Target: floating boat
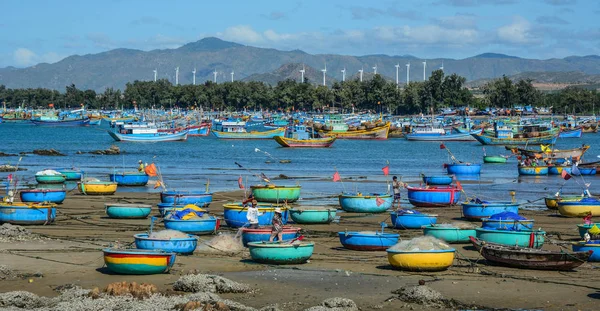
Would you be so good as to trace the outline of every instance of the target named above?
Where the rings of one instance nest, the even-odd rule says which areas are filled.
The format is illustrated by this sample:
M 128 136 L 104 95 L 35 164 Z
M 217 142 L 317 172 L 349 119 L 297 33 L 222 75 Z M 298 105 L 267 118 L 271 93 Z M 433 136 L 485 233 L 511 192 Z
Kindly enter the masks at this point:
M 180 132 L 187 131 L 189 137 L 190 136 L 209 136 L 212 125 L 211 123 L 203 123 L 200 125 L 191 125 L 183 127 L 171 128 L 159 128 L 158 131 L 160 133 L 176 133 Z
M 291 244 L 285 242 L 266 242 L 251 242 L 247 244 L 252 260 L 260 263 L 271 264 L 298 264 L 305 263 L 312 256 L 314 249 L 314 243 L 310 242 L 295 242 Z
M 564 216 L 571 217 L 584 217 L 591 213 L 594 216 L 600 216 L 600 201 L 596 198 L 585 197 L 575 201 L 565 201 L 561 200 L 557 201 L 558 209 L 559 213 Z
M 472 202 L 468 202 L 462 203 L 462 213 L 464 218 L 471 220 L 479 220 L 483 218 L 488 218 L 495 214 L 498 214 L 504 212 L 510 212 L 518 214 L 519 204 L 514 202 L 502 201 L 484 201 L 480 203 Z
M 575 129 L 571 129 L 561 130 L 559 133 L 559 137 L 562 138 L 581 138 L 583 133 L 583 128 L 580 127 Z
M 445 207 L 455 205 L 459 200 L 462 187 L 458 186 L 445 186 L 423 187 L 409 187 L 407 189 L 409 202 L 413 205 L 419 207 Z
M 518 167 L 518 171 L 519 175 L 532 176 L 539 176 L 548 175 L 549 170 L 549 166 L 523 166 L 519 165 Z
M 0 203 L 0 224 L 7 223 L 17 225 L 43 225 L 53 223 L 56 217 L 56 204 L 50 203 Z
M 175 203 L 178 205 L 193 204 L 202 207 L 208 206 L 212 202 L 213 194 L 212 192 L 198 191 L 164 191 L 160 193 L 160 198 L 162 203 Z
M 116 182 L 120 186 L 144 186 L 148 183 L 149 179 L 149 175 L 143 172 L 117 172 L 109 174 L 110 182 Z
M 384 140 L 388 139 L 388 135 L 391 124 L 388 122 L 384 125 L 375 127 L 371 129 L 358 130 L 342 132 L 328 131 L 330 132 L 319 131 L 319 135 L 322 137 L 335 137 L 338 139 L 353 139 L 364 140 L 369 139 L 380 140 Z
M 130 123 L 118 124 L 115 131 L 108 131 L 108 134 L 116 141 L 143 142 L 154 142 L 177 141 L 186 141 L 188 132 L 186 131 L 177 133 L 159 132 L 157 127 L 154 124 L 142 122 L 132 122 Z
M 559 196 L 559 197 L 552 195 L 553 196 L 548 196 L 544 198 L 545 200 L 545 204 L 547 208 L 553 210 L 557 210 L 558 208 L 558 201 L 570 202 L 571 201 L 578 201 L 582 199 L 582 195 L 575 195 Z
M 379 194 L 373 193 L 365 195 L 358 193 L 341 193 L 338 197 L 341 209 L 347 212 L 362 213 L 381 213 L 392 207 L 393 199 L 392 195 L 388 194 Z
M 60 204 L 65 200 L 66 196 L 66 189 L 25 189 L 19 191 L 20 197 L 22 202 L 47 202 Z
M 31 122 L 35 125 L 41 126 L 66 127 L 86 126 L 90 125 L 90 120 L 87 116 L 83 118 L 73 119 L 67 119 L 45 120 L 41 119 L 37 120 L 31 120 Z
M 576 169 L 577 170 L 572 170 L 572 172 L 571 174 L 575 176 L 586 175 L 595 175 L 597 172 L 596 166 L 581 166 Z
M 565 171 L 569 174 L 571 174 L 571 171 L 572 167 L 570 166 L 556 166 L 552 165 L 554 166 L 548 166 L 548 174 L 551 175 L 561 175 L 563 171 Z
M 120 219 L 143 219 L 147 217 L 151 212 L 152 206 L 144 204 L 133 204 L 111 203 L 105 203 L 105 211 L 109 218 Z
M 454 260 L 455 254 L 455 249 L 443 250 L 433 250 L 411 251 L 400 251 L 388 249 L 387 251 L 389 263 L 395 268 L 403 270 L 424 272 L 422 271 L 441 271 L 445 270 L 451 266 Z
M 248 132 L 246 129 L 246 121 L 235 121 L 224 121 L 221 126 L 223 130 L 219 131 L 213 129 L 212 132 L 214 136 L 220 139 L 272 139 L 276 136 L 285 136 L 286 127 L 282 127 L 271 130 L 263 131 L 252 131 Z
M 579 224 L 577 225 L 579 234 L 581 238 L 584 238 L 585 233 L 587 233 L 589 229 L 590 229 L 595 225 L 598 227 L 600 227 L 600 223 L 593 223 L 589 224 Z
M 279 203 L 286 201 L 289 203 L 295 202 L 299 199 L 300 195 L 301 186 L 278 186 L 270 184 L 268 185 L 263 185 L 251 186 L 252 194 L 256 200 L 260 202 Z
M 66 176 L 57 172 L 55 172 L 59 174 L 39 174 L 43 172 L 37 172 L 35 176 L 36 181 L 41 184 L 51 184 L 64 183 L 66 180 Z M 45 172 L 47 171 L 42 171 Z
M 521 154 L 527 157 L 543 158 L 564 159 L 569 159 L 571 158 L 576 159 L 580 159 L 583 155 L 590 147 L 589 145 L 585 145 L 577 148 L 558 150 L 560 149 L 552 149 L 548 146 L 543 146 L 542 150 L 538 150 L 515 148 L 509 148 L 514 153 Z
M 135 275 L 145 275 L 152 274 L 167 273 L 173 265 L 176 259 L 176 254 L 171 252 L 166 252 L 158 250 L 126 249 L 117 249 L 108 248 L 103 249 L 105 266 L 111 271 L 118 274 Z
M 584 241 L 576 242 L 572 244 L 572 248 L 574 252 L 587 252 L 591 251 L 592 252 L 588 259 L 589 262 L 600 262 L 600 241 L 596 240 L 591 240 L 593 241 L 586 242 Z
M 453 180 L 453 176 L 423 176 L 423 182 L 427 185 L 449 185 L 451 184 Z
M 423 214 L 419 212 L 415 211 L 408 212 L 404 213 L 400 213 L 396 211 L 391 213 L 391 218 L 392 226 L 397 229 L 420 229 L 424 226 L 434 225 L 437 221 L 437 215 L 427 214 Z
M 330 147 L 335 141 L 337 137 L 332 137 L 318 138 L 310 137 L 309 132 L 312 132 L 312 129 L 310 129 L 304 125 L 295 125 L 286 136 L 274 136 L 275 141 L 283 147 L 302 148 L 323 148 Z
M 141 234 L 134 234 L 135 244 L 137 249 L 150 250 L 160 250 L 166 252 L 170 252 L 180 254 L 192 254 L 196 248 L 198 242 L 197 238 L 193 235 L 188 234 L 188 238 L 176 238 L 164 239 L 150 238 L 146 232 Z
M 406 139 L 410 141 L 433 141 L 437 142 L 446 141 L 475 141 L 475 138 L 470 134 L 476 134 L 482 132 L 479 130 L 463 133 L 449 133 L 451 132 L 433 133 L 430 134 L 415 132 L 405 135 Z
M 450 226 L 446 226 L 438 225 L 432 224 L 434 225 L 428 225 L 422 226 L 423 232 L 424 235 L 428 235 L 444 241 L 448 243 L 457 244 L 465 243 L 469 243 L 469 237 L 476 235 L 475 229 L 459 228 Z
M 344 248 L 360 251 L 383 251 L 398 243 L 399 234 L 392 233 L 372 232 L 338 232 L 339 239 Z
M 483 155 L 483 162 L 486 163 L 505 163 L 507 162 L 507 158 L 502 156 L 489 156 L 485 155 L 484 157 Z
M 203 235 L 216 234 L 220 226 L 220 219 L 214 216 L 209 216 L 205 219 L 190 219 L 186 220 L 174 219 L 170 219 L 167 217 L 163 219 L 164 225 L 166 229 L 177 230 L 186 233 L 199 235 Z
M 232 228 L 239 228 L 248 224 L 247 215 L 247 207 L 240 203 L 223 204 L 224 212 L 223 216 L 227 225 Z M 264 226 L 271 225 L 274 212 L 277 207 L 281 208 L 282 212 L 282 220 L 285 225 L 287 222 L 289 211 L 286 206 L 275 204 L 258 202 L 259 217 L 258 215 L 259 226 Z
M 272 227 L 254 228 L 250 228 L 244 227 L 240 229 L 242 237 L 243 246 L 247 246 L 248 243 L 253 242 L 269 241 L 272 231 Z M 299 237 L 299 233 L 302 228 L 287 226 L 283 226 L 282 237 L 284 241 L 293 239 Z M 275 236 L 275 241 L 279 240 Z
M 553 134 L 530 138 L 510 138 L 496 137 L 491 135 L 485 134 L 470 134 L 483 145 L 528 145 L 551 144 L 555 144 L 558 135 Z
M 448 164 L 444 164 L 447 169 L 448 174 L 463 175 L 461 174 L 470 175 L 475 175 L 480 174 L 481 168 L 481 164 L 463 163 L 452 163 Z
M 330 223 L 335 219 L 337 211 L 336 209 L 316 209 L 294 208 L 289 210 L 290 217 L 295 223 L 300 224 L 326 224 Z
M 563 251 L 552 251 L 514 246 L 509 246 L 482 241 L 474 237 L 470 237 L 472 243 L 483 257 L 491 263 L 518 268 L 540 270 L 566 271 L 571 270 L 583 264 L 592 255 L 592 251 L 585 251 L 572 253 L 568 253 Z
M 87 195 L 112 195 L 116 192 L 117 188 L 117 183 L 113 182 L 95 181 L 83 181 L 77 183 L 78 189 L 82 194 Z
M 476 237 L 480 240 L 488 242 L 511 246 L 515 246 L 535 248 L 540 248 L 543 246 L 545 238 L 545 232 L 540 230 L 539 231 L 525 230 L 520 231 L 498 230 L 493 229 L 477 228 L 476 231 Z
M 71 168 L 72 169 L 66 168 L 59 168 L 54 170 L 57 171 L 66 177 L 66 181 L 71 181 L 80 180 L 82 176 L 82 171 L 77 169 Z

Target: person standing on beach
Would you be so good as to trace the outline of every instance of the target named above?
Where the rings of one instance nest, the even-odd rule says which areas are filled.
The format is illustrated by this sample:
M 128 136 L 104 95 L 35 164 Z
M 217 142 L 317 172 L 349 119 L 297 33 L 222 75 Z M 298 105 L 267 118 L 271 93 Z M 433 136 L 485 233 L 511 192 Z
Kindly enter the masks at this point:
M 250 207 L 248 207 L 247 218 L 249 224 L 249 228 L 254 229 L 258 228 L 259 226 L 258 216 L 260 215 L 258 208 L 258 203 L 256 200 L 252 200 L 252 203 Z
M 393 190 L 394 195 L 393 200 L 394 203 L 397 203 L 398 207 L 400 207 L 401 194 L 400 189 L 403 183 L 399 181 L 398 180 L 397 176 L 393 176 L 393 180 L 392 184 Z
M 283 226 L 282 212 L 280 208 L 275 208 L 274 217 L 273 215 L 272 224 L 272 231 L 269 240 L 271 242 L 273 241 L 275 237 L 277 237 L 279 242 L 283 240 L 282 236 Z

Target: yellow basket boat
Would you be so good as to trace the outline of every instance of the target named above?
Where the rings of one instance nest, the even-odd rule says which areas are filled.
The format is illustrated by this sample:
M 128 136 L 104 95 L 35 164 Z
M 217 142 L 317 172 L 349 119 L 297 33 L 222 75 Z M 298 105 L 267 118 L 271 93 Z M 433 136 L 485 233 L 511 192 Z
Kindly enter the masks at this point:
M 453 263 L 455 256 L 455 249 L 441 250 L 409 251 L 397 251 L 388 249 L 387 251 L 389 263 L 395 268 L 403 270 L 414 271 L 443 271 L 450 267 Z
M 89 195 L 112 195 L 116 192 L 117 188 L 117 183 L 115 182 L 92 181 L 90 182 L 78 182 L 78 189 L 82 194 Z

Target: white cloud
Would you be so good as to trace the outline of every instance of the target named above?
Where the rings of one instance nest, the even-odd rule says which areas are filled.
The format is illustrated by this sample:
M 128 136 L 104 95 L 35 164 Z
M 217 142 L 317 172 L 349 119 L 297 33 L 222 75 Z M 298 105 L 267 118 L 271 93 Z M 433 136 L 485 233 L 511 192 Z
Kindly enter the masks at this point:
M 62 56 L 54 52 L 49 52 L 42 55 L 38 55 L 34 52 L 26 48 L 17 48 L 13 53 L 13 59 L 16 66 L 22 67 L 26 67 L 34 65 L 40 63 L 53 63 L 58 61 L 62 59 Z
M 511 24 L 505 25 L 497 29 L 497 33 L 498 39 L 502 42 L 512 44 L 529 44 L 539 42 L 532 33 L 531 30 L 531 24 L 527 20 L 520 16 L 516 16 Z
M 250 26 L 244 25 L 238 25 L 240 26 L 235 26 L 227 28 L 224 32 L 216 34 L 220 37 L 227 40 L 231 40 L 237 42 L 241 42 L 253 44 L 261 43 L 265 41 L 263 35 L 253 30 Z

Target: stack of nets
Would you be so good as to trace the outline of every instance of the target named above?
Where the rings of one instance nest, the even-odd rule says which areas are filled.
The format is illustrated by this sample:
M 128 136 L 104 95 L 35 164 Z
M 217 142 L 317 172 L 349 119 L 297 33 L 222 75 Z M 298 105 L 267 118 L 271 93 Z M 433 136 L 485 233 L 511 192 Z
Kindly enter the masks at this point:
M 390 250 L 397 251 L 419 251 L 442 250 L 448 250 L 453 248 L 443 241 L 430 236 L 421 236 L 423 237 L 418 237 L 408 240 L 401 241 L 390 248 Z
M 149 234 L 149 239 L 168 240 L 173 239 L 188 238 L 188 234 L 185 233 L 177 230 L 166 229 L 166 230 L 159 231 L 155 231 Z
M 240 234 L 236 235 L 224 233 L 222 233 L 209 240 L 203 242 L 198 245 L 196 250 L 197 252 L 214 253 L 236 253 L 241 252 L 244 248 Z

